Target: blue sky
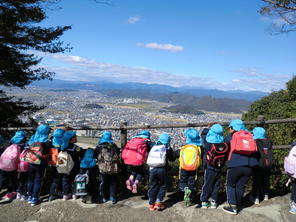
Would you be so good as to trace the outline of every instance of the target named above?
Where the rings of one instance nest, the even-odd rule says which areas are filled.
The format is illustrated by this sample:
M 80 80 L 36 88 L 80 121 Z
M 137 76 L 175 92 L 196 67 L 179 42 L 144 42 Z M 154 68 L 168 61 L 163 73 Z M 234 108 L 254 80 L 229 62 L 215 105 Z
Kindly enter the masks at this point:
M 112 0 L 112 5 L 97 4 L 90 0 L 63 0 L 58 5 L 62 8 L 58 10 L 47 10 L 48 18 L 43 24 L 47 26 L 66 25 L 72 25 L 72 30 L 65 33 L 61 39 L 73 47 L 72 52 L 55 55 L 44 55 L 43 66 L 56 72 L 55 78 L 60 79 L 91 81 L 106 79 L 119 82 L 128 81 L 165 84 L 176 86 L 193 86 L 228 90 L 233 89 L 269 91 L 281 89 L 292 76 L 296 67 L 295 56 L 296 48 L 295 41 L 296 33 L 276 35 L 271 35 L 268 31 L 272 22 L 281 23 L 279 19 L 262 17 L 257 11 L 263 3 L 259 0 L 246 1 L 240 0 L 203 1 L 195 0 Z

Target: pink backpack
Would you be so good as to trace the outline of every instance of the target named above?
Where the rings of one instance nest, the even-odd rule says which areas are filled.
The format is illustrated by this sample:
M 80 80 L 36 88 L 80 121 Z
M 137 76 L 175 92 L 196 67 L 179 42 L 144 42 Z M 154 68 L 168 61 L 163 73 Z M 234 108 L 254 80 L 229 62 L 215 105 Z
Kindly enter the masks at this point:
M 13 144 L 8 147 L 7 147 L 3 153 L 0 158 L 0 169 L 4 171 L 13 171 L 17 169 L 18 161 L 19 163 L 20 148 L 17 144 Z
M 21 153 L 19 159 L 19 161 L 17 169 L 18 172 L 27 172 L 29 167 L 29 164 L 26 160 L 25 162 L 25 157 L 28 151 L 29 151 L 28 149 L 24 149 Z
M 147 156 L 147 142 L 146 144 L 147 139 L 139 137 L 138 137 L 131 139 L 126 145 L 123 150 L 122 154 L 122 158 L 124 162 L 126 165 L 139 166 L 143 165 L 145 163 Z
M 296 146 L 294 146 L 290 151 L 287 157 L 285 157 L 284 162 L 284 168 L 285 172 L 294 178 L 296 178 Z
M 244 155 L 251 155 L 259 151 L 258 150 L 256 143 L 256 142 L 253 138 L 252 134 L 251 133 L 244 130 L 240 130 L 240 131 L 234 133 L 230 142 L 230 148 L 231 146 L 230 154 L 228 160 L 230 160 L 233 152 Z

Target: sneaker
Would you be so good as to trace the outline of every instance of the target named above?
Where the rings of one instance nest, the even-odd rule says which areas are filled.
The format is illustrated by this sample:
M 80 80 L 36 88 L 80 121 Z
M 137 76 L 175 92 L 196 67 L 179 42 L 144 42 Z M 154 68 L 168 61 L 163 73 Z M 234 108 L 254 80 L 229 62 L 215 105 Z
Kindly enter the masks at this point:
M 17 192 L 16 199 L 19 200 L 20 200 L 22 196 L 21 193 Z
M 256 198 L 254 202 L 254 204 L 259 205 L 260 203 L 260 202 L 259 198 Z
M 39 198 L 33 198 L 32 197 L 31 206 L 35 206 L 39 204 L 40 202 Z
M 292 214 L 296 214 L 296 207 L 291 207 L 292 208 L 288 211 Z
M 160 211 L 164 210 L 166 207 L 164 203 L 162 202 L 156 202 L 154 206 L 154 209 Z
M 28 196 L 27 201 L 30 205 L 32 201 L 32 196 Z
M 269 200 L 269 196 L 270 195 L 266 194 L 264 196 L 264 201 L 265 201 Z
M 72 199 L 75 200 L 79 199 L 78 198 L 78 196 L 76 195 L 72 195 Z
M 191 191 L 187 186 L 184 190 L 184 199 L 186 206 L 188 206 L 191 200 L 190 195 L 191 197 Z
M 153 208 L 155 207 L 155 204 L 150 204 L 148 208 L 150 212 L 151 211 L 155 211 L 157 209 Z
M 230 206 L 225 206 L 222 208 L 224 212 L 234 215 L 237 215 L 237 209 L 235 205 L 228 205 Z
M 205 208 L 204 209 L 209 207 L 209 205 L 210 207 L 209 202 L 202 202 L 201 204 L 201 208 Z
M 50 195 L 48 199 L 48 201 L 52 201 L 56 199 L 57 198 L 53 195 Z
M 128 179 L 126 182 L 126 185 L 127 189 L 132 191 L 133 187 L 132 189 L 133 184 L 132 180 Z
M 216 201 L 215 200 L 211 200 L 210 203 L 210 208 L 215 209 L 216 209 L 218 205 Z
M 17 195 L 17 193 L 15 192 L 10 192 L 12 193 L 7 193 L 4 197 L 4 199 L 9 201 L 14 199 Z
M 63 200 L 66 200 L 64 201 L 71 199 L 72 196 L 70 195 L 63 195 Z
M 114 197 L 110 197 L 110 202 L 111 200 L 112 204 L 116 204 L 117 203 L 117 199 Z
M 22 201 L 26 201 L 27 200 L 27 196 L 25 195 L 21 195 L 21 199 Z

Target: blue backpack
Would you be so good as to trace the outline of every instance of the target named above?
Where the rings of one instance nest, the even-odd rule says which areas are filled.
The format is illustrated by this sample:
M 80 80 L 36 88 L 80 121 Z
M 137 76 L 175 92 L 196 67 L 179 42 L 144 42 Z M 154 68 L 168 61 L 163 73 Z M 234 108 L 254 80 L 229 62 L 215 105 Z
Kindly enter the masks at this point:
M 82 159 L 80 164 L 80 168 L 88 169 L 92 168 L 96 165 L 96 161 L 94 157 L 94 150 L 95 149 L 89 148 L 85 151 L 84 155 L 83 159 Z

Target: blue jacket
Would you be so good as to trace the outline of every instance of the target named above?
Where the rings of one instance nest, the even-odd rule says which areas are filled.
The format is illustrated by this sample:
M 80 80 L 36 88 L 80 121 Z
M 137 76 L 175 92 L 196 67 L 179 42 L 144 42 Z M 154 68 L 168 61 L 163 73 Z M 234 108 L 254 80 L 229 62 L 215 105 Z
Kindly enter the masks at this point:
M 233 152 L 230 160 L 228 161 L 227 162 L 227 167 L 230 168 L 235 167 L 246 166 L 253 167 L 258 165 L 258 155 L 257 153 L 249 156 L 243 155 Z M 232 138 L 232 133 L 225 138 L 225 142 L 229 145 L 230 148 L 230 142 Z

